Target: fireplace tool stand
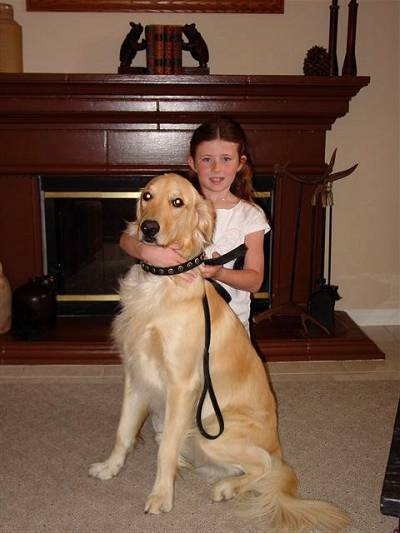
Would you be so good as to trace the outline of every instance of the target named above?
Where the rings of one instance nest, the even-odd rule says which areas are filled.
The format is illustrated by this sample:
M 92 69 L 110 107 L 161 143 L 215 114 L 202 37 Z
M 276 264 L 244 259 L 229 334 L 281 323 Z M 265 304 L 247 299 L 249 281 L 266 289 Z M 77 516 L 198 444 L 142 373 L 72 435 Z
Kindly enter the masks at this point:
M 296 226 L 294 240 L 290 283 L 289 300 L 285 303 L 271 309 L 261 312 L 253 317 L 253 323 L 257 324 L 267 319 L 271 320 L 274 317 L 294 318 L 298 317 L 306 334 L 309 335 L 308 323 L 314 324 L 313 325 L 330 337 L 333 333 L 333 329 L 332 331 L 308 312 L 300 305 L 293 301 L 294 291 L 294 285 L 298 253 L 299 239 L 299 232 L 304 185 L 307 184 L 316 186 L 314 193 L 312 202 L 315 207 L 319 201 L 325 209 L 328 204 L 330 208 L 329 261 L 329 284 L 330 282 L 331 258 L 332 207 L 333 203 L 332 187 L 333 181 L 343 178 L 349 175 L 357 168 L 357 164 L 350 168 L 333 174 L 332 172 L 336 157 L 336 148 L 324 173 L 318 180 L 314 181 L 290 173 L 287 169 L 287 164 L 284 166 L 275 165 L 275 172 L 279 176 L 296 181 L 300 184 L 300 190 L 296 215 Z M 313 239 L 315 239 L 315 232 L 313 227 Z M 322 287 L 326 281 L 322 280 Z

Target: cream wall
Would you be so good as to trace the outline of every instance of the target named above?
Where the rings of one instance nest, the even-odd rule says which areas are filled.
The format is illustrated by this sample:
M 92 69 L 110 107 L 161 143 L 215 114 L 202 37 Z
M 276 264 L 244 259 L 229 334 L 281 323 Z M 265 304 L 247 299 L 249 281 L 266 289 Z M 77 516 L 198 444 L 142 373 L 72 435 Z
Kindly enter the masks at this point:
M 371 75 L 371 84 L 351 101 L 349 115 L 337 121 L 327 136 L 327 159 L 334 148 L 339 147 L 335 170 L 340 170 L 358 161 L 359 167 L 352 176 L 335 184 L 333 282 L 338 284 L 342 299 L 336 308 L 346 309 L 361 324 L 400 324 L 400 250 L 399 239 L 400 183 L 399 129 L 400 107 L 400 46 L 399 42 L 400 0 L 359 0 L 356 55 L 359 75 Z M 308 49 L 315 44 L 327 47 L 329 23 L 329 0 L 285 0 L 285 13 L 280 15 L 101 13 L 41 13 L 25 12 L 25 0 L 7 0 L 14 6 L 15 18 L 23 26 L 24 72 L 115 73 L 118 66 L 119 48 L 132 20 L 143 24 L 158 23 L 162 24 L 195 22 L 207 42 L 210 52 L 211 74 L 302 74 L 303 59 Z M 338 48 L 339 66 L 343 64 L 347 27 L 347 0 L 340 0 Z M 137 66 L 144 65 L 145 55 L 142 51 L 133 62 Z M 186 52 L 185 65 L 193 64 Z

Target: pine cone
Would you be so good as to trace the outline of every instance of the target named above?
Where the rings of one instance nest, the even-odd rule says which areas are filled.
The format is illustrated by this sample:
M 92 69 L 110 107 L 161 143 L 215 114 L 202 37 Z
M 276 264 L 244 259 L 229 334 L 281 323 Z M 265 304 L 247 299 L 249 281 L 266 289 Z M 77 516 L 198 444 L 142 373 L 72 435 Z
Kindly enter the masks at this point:
M 319 46 L 314 46 L 308 50 L 307 54 L 304 60 L 303 71 L 305 75 L 314 75 L 325 76 L 329 75 L 330 67 L 329 54 L 327 50 L 323 47 Z

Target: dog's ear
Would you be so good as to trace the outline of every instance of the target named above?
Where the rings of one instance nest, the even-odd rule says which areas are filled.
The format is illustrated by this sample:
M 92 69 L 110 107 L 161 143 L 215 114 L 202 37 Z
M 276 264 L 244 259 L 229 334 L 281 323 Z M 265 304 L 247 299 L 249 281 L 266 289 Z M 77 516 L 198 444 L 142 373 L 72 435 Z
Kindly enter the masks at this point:
M 199 218 L 198 229 L 202 235 L 204 239 L 206 244 L 210 244 L 212 240 L 215 225 L 216 215 L 215 209 L 211 201 L 204 198 L 199 195 L 196 205 L 196 210 Z

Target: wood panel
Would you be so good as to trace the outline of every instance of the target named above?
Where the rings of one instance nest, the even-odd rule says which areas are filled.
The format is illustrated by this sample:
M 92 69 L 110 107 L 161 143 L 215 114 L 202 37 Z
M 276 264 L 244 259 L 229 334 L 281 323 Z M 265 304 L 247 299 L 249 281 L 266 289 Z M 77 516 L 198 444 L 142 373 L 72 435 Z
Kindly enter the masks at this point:
M 271 125 L 265 125 L 255 128 L 253 124 L 242 122 L 248 138 L 251 153 L 257 169 L 273 171 L 276 164 L 284 165 L 289 164 L 291 169 L 296 172 L 308 174 L 320 174 L 323 170 L 325 166 L 325 130 L 321 128 L 306 129 L 297 127 L 279 127 Z
M 39 194 L 37 179 L 30 176 L 12 176 L 0 175 L 0 257 L 3 267 L 12 287 L 15 288 L 25 282 L 31 277 L 42 275 L 41 231 Z
M 106 168 L 107 162 L 106 133 L 101 130 L 79 129 L 63 127 L 42 126 L 38 125 L 34 127 L 30 126 L 9 128 L 5 127 L 0 128 L 0 145 L 5 148 L 2 152 L 0 167 L 2 172 L 18 173 L 23 172 L 35 174 L 46 172 L 61 172 L 78 168 L 91 168 L 96 167 L 100 170 Z
M 113 167 L 126 168 L 130 168 L 146 166 L 151 166 L 155 164 L 162 165 L 167 168 L 171 168 L 178 165 L 185 165 L 188 157 L 188 149 L 191 135 L 191 131 L 123 131 L 112 130 L 108 132 L 109 165 Z

